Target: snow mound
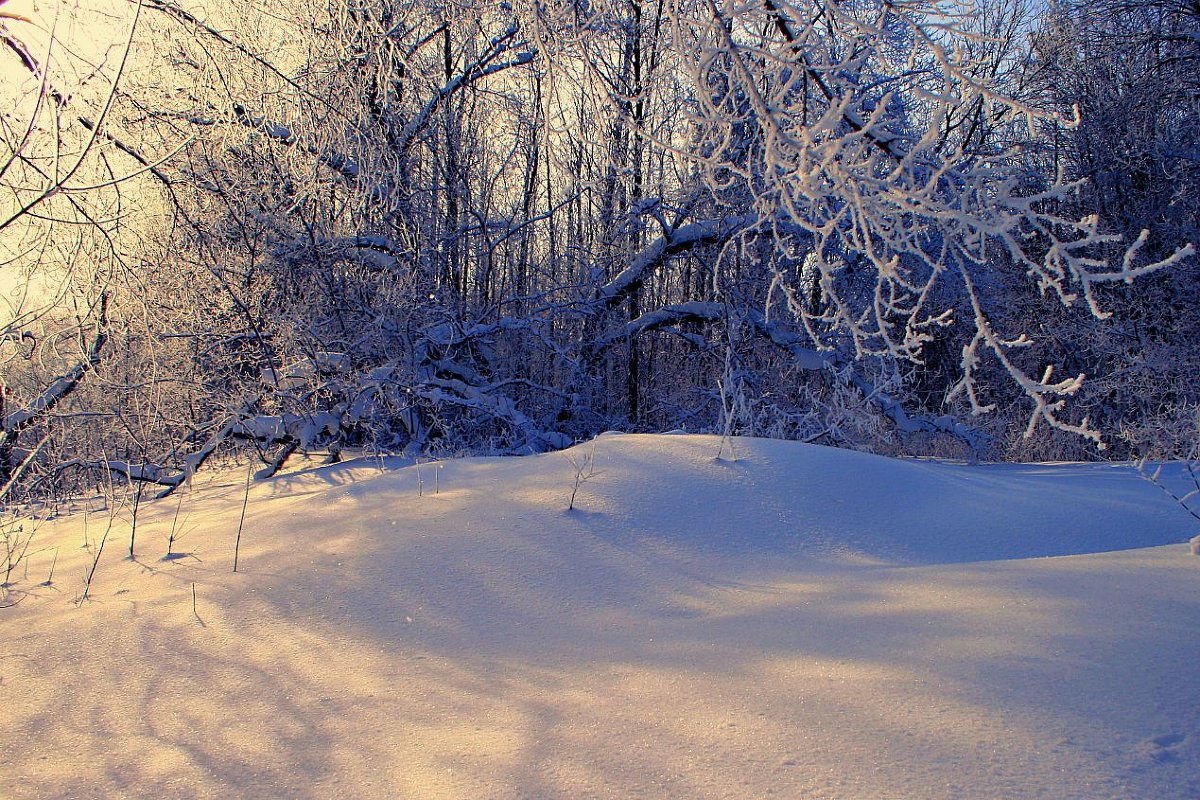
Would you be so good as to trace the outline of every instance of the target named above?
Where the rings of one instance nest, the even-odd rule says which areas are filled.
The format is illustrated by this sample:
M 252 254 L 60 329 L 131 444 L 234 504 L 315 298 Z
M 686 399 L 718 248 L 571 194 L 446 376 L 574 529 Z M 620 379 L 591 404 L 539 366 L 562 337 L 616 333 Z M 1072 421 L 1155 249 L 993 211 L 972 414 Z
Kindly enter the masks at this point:
M 564 452 L 519 459 L 471 459 L 408 467 L 383 474 L 371 463 L 350 462 L 275 480 L 274 491 L 286 495 L 319 492 L 318 506 L 328 497 L 359 498 L 374 507 L 419 493 L 438 497 L 479 526 L 568 536 L 591 535 L 624 545 L 700 553 L 776 558 L 786 555 L 831 562 L 923 565 L 1070 555 L 1151 547 L 1187 541 L 1195 521 L 1125 464 L 970 465 L 897 459 L 795 442 L 738 438 L 725 443 L 713 436 L 607 434 Z M 566 512 L 578 464 L 594 458 L 593 476 L 582 481 L 573 513 Z
M 932 564 L 1069 555 L 1148 547 L 1185 541 L 1193 521 L 1126 465 L 963 465 L 896 459 L 793 442 L 735 439 L 732 454 L 714 437 L 605 436 L 597 443 L 596 464 L 606 477 L 592 488 L 602 509 L 619 518 L 622 530 L 704 549 L 856 555 L 883 563 Z

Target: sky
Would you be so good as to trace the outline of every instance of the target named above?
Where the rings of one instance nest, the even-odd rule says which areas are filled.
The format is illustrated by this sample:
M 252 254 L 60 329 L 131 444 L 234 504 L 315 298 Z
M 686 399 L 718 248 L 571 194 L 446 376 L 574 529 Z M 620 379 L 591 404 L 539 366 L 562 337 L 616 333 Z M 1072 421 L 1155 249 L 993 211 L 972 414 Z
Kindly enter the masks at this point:
M 125 0 L 0 0 L 0 22 L 8 35 L 20 41 L 41 64 L 51 63 L 50 80 L 65 94 L 75 93 L 80 85 L 95 87 L 103 95 L 120 60 L 135 5 Z M 8 143 L 22 140 L 35 104 L 38 78 L 32 75 L 9 47 L 0 46 L 0 104 Z M 0 326 L 10 322 L 23 302 L 23 312 L 28 312 L 32 304 L 43 302 L 57 290 L 56 286 L 27 286 L 27 276 L 8 261 L 30 245 L 19 224 L 0 231 Z M 21 178 L 10 171 L 1 183 L 4 188 L 0 200 L 0 222 L 7 218 L 13 207 L 14 195 L 10 190 L 13 185 L 20 185 Z M 34 140 L 25 150 L 26 155 L 51 152 Z M 39 119 L 44 126 L 50 118 L 42 104 Z M 0 165 L 8 154 L 9 146 L 0 150 Z M 51 34 L 56 45 L 50 48 Z M 21 196 L 26 200 L 31 196 L 26 192 Z
M 1 21 L 11 34 L 25 44 L 38 59 L 44 62 L 50 32 L 60 44 L 56 60 L 61 67 L 69 60 L 62 57 L 68 51 L 72 57 L 69 61 L 94 65 L 102 62 L 114 43 L 123 41 L 128 31 L 127 25 L 136 4 L 120 0 L 0 0 L 0 13 L 8 17 Z M 24 72 L 24 66 L 6 47 L 0 55 L 0 85 L 9 85 Z
M 48 22 L 51 5 L 43 0 L 0 0 L 0 23 L 6 27 L 9 34 L 14 36 L 32 48 L 35 41 L 41 40 L 44 49 L 45 30 L 49 28 Z M 6 47 L 0 57 L 0 77 L 5 85 L 21 78 L 25 71 L 19 60 Z

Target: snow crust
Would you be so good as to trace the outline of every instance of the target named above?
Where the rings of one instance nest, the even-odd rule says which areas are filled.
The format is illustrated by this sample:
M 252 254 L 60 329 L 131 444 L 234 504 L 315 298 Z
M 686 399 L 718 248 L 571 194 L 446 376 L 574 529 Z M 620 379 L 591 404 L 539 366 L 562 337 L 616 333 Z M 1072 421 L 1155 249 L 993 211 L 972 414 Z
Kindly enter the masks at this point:
M 237 575 L 230 572 L 245 470 L 198 477 L 188 495 L 141 505 L 134 561 L 128 556 L 129 512 L 116 518 L 86 604 L 74 603 L 108 517 L 96 511 L 38 525 L 27 571 L 10 590 L 20 604 L 0 611 L 0 774 L 8 797 L 592 798 L 1158 798 L 1200 798 L 1200 559 L 1189 553 L 1190 518 L 1129 468 L 1109 465 L 972 466 L 890 459 L 794 443 L 737 439 L 698 436 L 606 434 L 595 441 L 595 472 L 566 511 L 576 472 L 564 454 L 427 463 L 364 460 L 299 469 L 251 487 Z M 163 559 L 174 519 L 175 558 Z

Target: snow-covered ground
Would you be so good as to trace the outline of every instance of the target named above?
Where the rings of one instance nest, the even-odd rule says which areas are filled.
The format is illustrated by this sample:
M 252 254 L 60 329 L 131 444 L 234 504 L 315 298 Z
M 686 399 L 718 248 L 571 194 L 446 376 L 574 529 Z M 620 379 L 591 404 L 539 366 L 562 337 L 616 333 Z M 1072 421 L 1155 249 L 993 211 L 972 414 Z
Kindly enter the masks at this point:
M 41 524 L 11 593 L 21 604 L 0 612 L 0 795 L 15 798 L 633 798 L 1143 798 L 1200 798 L 1200 558 L 1189 554 L 1192 519 L 1129 469 L 1108 465 L 969 466 L 895 460 L 786 442 L 735 439 L 736 460 L 716 458 L 722 442 L 713 437 L 606 435 L 595 442 L 595 471 L 566 510 L 576 471 L 563 453 L 516 459 L 475 458 L 418 467 L 362 461 L 303 469 L 252 486 L 236 574 L 230 571 L 243 494 L 242 473 L 202 478 L 182 502 L 176 560 L 163 560 L 177 498 L 142 505 L 132 562 L 127 510 L 111 528 L 87 603 L 75 603 L 108 516 L 95 512 Z

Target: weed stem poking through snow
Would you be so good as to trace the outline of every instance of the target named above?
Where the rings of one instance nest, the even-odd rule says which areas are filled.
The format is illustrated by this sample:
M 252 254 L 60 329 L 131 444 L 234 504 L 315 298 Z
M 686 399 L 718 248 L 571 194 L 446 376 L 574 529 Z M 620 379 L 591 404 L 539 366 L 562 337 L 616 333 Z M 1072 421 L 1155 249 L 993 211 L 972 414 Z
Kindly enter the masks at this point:
M 249 459 L 249 463 L 244 488 L 243 504 L 241 510 L 238 526 L 235 539 L 235 546 L 233 562 L 233 572 L 237 573 L 240 547 L 240 540 L 243 528 L 248 502 L 248 498 L 253 467 L 253 461 Z
M 143 495 L 144 483 L 139 481 L 132 512 L 130 542 L 129 547 L 129 560 L 135 560 L 135 544 L 136 532 L 138 521 L 138 515 Z
M 596 441 L 593 440 L 589 451 L 583 455 L 578 457 L 573 454 L 567 454 L 566 457 L 574 469 L 574 481 L 568 505 L 568 511 L 573 511 L 577 494 L 582 485 L 599 474 L 595 469 L 595 457 Z

